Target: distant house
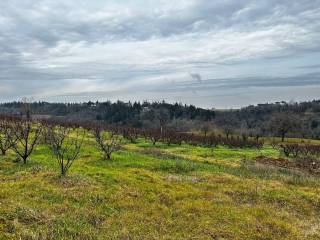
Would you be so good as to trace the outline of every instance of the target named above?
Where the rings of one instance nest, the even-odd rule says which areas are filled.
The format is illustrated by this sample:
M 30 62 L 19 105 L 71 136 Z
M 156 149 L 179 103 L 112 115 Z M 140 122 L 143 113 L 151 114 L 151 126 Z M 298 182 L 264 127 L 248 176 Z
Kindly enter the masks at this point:
M 142 110 L 142 112 L 146 112 L 150 111 L 150 108 L 148 107 L 143 107 Z

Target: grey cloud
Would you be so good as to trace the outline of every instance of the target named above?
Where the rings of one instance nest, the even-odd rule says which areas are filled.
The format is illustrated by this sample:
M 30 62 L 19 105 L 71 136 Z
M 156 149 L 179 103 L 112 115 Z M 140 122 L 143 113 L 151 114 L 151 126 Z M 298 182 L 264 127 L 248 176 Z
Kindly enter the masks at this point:
M 296 77 L 289 78 L 276 67 L 271 68 L 277 71 L 278 76 L 270 78 L 262 77 L 265 72 L 251 72 L 240 65 L 256 59 L 260 59 L 260 66 L 269 64 L 267 59 L 282 61 L 284 66 L 292 59 L 302 56 L 311 59 L 320 49 L 320 0 L 282 0 L 259 1 L 255 0 L 219 0 L 215 1 L 201 0 L 177 1 L 173 4 L 168 1 L 151 1 L 130 0 L 122 1 L 48 0 L 0 1 L 0 85 L 1 101 L 13 96 L 50 94 L 55 95 L 64 94 L 60 85 L 76 87 L 80 82 L 94 94 L 96 87 L 107 88 L 108 84 L 115 89 L 122 88 L 126 89 L 127 85 L 151 92 L 154 87 L 158 87 L 164 79 L 175 82 L 175 86 L 166 86 L 163 91 L 175 91 L 179 89 L 189 88 L 200 94 L 203 87 L 225 89 L 249 87 L 296 86 L 319 85 L 318 75 L 310 75 L 318 66 L 310 60 L 310 65 L 303 63 L 301 68 L 295 68 Z M 181 82 L 188 78 L 188 72 L 195 84 Z M 214 81 L 202 80 L 214 78 L 217 72 L 219 76 Z M 65 48 L 60 48 L 61 44 L 65 44 Z M 225 73 L 226 79 L 220 78 Z M 115 44 L 118 49 L 114 50 Z
M 190 90 L 198 91 L 212 89 L 227 89 L 246 88 L 250 87 L 254 88 L 277 87 L 284 87 L 307 86 L 311 86 L 316 85 L 320 86 L 320 72 L 317 72 L 309 74 L 289 77 L 259 77 L 249 78 L 215 79 L 210 79 L 204 80 L 199 83 L 193 82 L 185 82 L 177 83 L 174 87 L 164 86 L 165 90 L 174 92 L 183 91 L 187 89 Z M 159 91 L 158 87 L 155 91 Z
M 202 76 L 198 73 L 190 73 L 191 78 L 195 81 L 200 82 L 202 82 Z
M 174 83 L 165 83 L 159 84 L 155 87 L 151 85 L 147 85 L 142 88 L 139 86 L 128 89 L 120 90 L 124 92 L 135 90 L 139 92 L 143 91 L 156 92 L 166 94 L 163 92 L 182 93 L 185 91 L 200 91 L 221 90 L 225 89 L 230 90 L 235 89 L 258 88 L 266 88 L 270 87 L 274 88 L 308 86 L 320 86 L 320 72 L 317 72 L 310 74 L 279 78 L 271 77 L 240 78 L 212 79 L 207 79 L 200 81 L 202 82 L 189 81 Z M 114 91 L 101 91 L 87 92 L 85 91 L 77 93 L 69 93 L 61 96 L 110 96 L 114 96 L 120 93 L 118 91 Z
M 316 64 L 314 65 L 308 65 L 295 67 L 295 68 L 302 69 L 320 69 L 320 64 Z
M 76 41 L 80 38 L 84 38 L 89 41 L 100 41 L 104 39 L 128 39 L 145 40 L 155 36 L 165 37 L 192 32 L 214 30 L 227 27 L 244 24 L 245 29 L 250 25 L 254 28 L 262 19 L 264 24 L 272 25 L 282 23 L 286 23 L 304 24 L 308 22 L 317 20 L 308 18 L 308 15 L 296 17 L 307 11 L 319 9 L 319 1 L 315 0 L 303 1 L 278 1 L 274 0 L 268 1 L 241 0 L 235 1 L 218 1 L 196 0 L 183 10 L 175 9 L 167 10 L 168 12 L 148 10 L 144 11 L 139 11 L 139 9 L 133 9 L 127 14 L 124 10 L 121 14 L 95 18 L 91 17 L 97 12 L 71 6 L 59 5 L 55 4 L 53 9 L 44 8 L 43 5 L 34 3 L 42 1 L 27 1 L 31 4 L 23 5 L 25 9 L 16 10 L 16 5 L 21 1 L 14 1 L 10 4 L 6 3 L 1 4 L 3 12 L 8 12 L 12 14 L 10 17 L 19 23 L 14 29 L 19 33 L 31 36 L 50 46 L 61 39 L 72 40 Z M 93 6 L 96 1 L 92 1 Z M 157 3 L 153 3 L 158 7 Z
M 314 73 L 305 75 L 282 78 L 266 78 L 262 77 L 253 79 L 249 78 L 217 79 L 211 79 L 203 80 L 202 83 L 196 83 L 193 81 L 188 81 L 181 83 L 175 83 L 174 86 L 167 84 L 161 84 L 156 87 L 151 86 L 137 87 L 115 91 L 104 91 L 69 93 L 62 95 L 52 96 L 50 99 L 54 101 L 61 101 L 61 99 L 68 101 L 76 101 L 97 99 L 104 100 L 118 100 L 120 95 L 125 100 L 130 100 L 134 95 L 136 100 L 150 100 L 159 101 L 164 98 L 170 101 L 178 101 L 196 104 L 203 107 L 215 107 L 219 108 L 232 107 L 239 107 L 258 103 L 284 100 L 288 101 L 293 99 L 298 101 L 305 99 L 304 92 L 309 90 L 309 99 L 313 99 L 317 97 L 320 89 L 320 73 Z M 268 95 L 265 94 L 267 91 Z

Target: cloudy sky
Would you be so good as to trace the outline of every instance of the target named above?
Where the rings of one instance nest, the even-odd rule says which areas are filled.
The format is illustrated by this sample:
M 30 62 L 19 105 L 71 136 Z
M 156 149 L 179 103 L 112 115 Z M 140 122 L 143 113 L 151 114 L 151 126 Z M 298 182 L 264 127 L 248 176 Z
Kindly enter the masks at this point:
M 146 0 L 0 0 L 0 101 L 17 100 L 24 96 L 38 100 L 55 101 L 120 100 L 159 100 L 176 101 L 211 108 L 237 107 L 251 104 L 285 100 L 299 101 L 320 98 L 320 0 Z

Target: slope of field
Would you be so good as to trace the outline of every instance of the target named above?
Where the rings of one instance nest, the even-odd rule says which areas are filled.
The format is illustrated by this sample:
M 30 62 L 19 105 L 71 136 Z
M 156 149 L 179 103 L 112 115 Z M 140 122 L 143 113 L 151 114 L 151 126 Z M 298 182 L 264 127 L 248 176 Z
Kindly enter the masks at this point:
M 11 151 L 6 157 L 0 157 L 0 239 L 139 239 L 291 239 L 320 239 L 320 183 L 319 179 L 300 172 L 260 165 L 251 160 L 260 154 L 277 157 L 279 153 L 270 147 L 266 147 L 259 151 L 248 149 L 241 150 L 218 147 L 213 149 L 186 145 L 178 146 L 167 146 L 159 143 L 154 147 L 143 139 L 136 144 L 128 144 L 109 161 L 102 160 L 92 141 L 88 140 L 82 150 L 81 156 L 74 164 L 65 180 L 58 177 L 58 165 L 46 146 L 40 145 L 26 166 L 21 163 L 14 162 L 15 156 Z

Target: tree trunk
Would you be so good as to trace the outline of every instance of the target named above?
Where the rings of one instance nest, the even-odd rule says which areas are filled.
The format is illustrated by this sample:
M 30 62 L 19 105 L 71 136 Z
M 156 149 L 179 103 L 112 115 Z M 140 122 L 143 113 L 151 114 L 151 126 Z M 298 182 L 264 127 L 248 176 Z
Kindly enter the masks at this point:
M 61 167 L 61 177 L 64 177 L 65 176 L 65 172 L 63 164 L 63 162 L 60 167 Z

